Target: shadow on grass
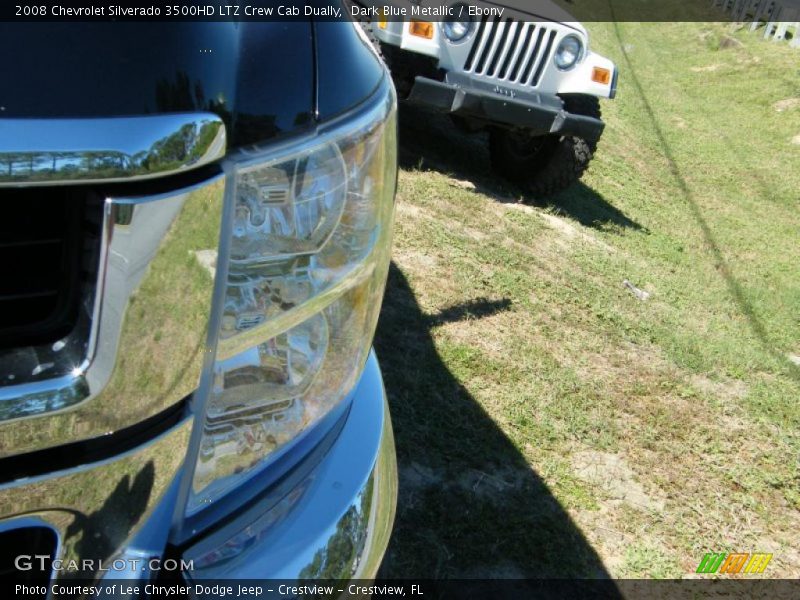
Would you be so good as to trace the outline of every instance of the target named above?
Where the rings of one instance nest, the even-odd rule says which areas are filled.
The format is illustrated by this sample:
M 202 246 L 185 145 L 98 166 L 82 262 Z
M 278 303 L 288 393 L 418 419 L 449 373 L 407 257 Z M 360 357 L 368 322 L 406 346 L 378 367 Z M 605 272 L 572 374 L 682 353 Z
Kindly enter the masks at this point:
M 522 189 L 494 174 L 491 169 L 488 147 L 488 135 L 484 133 L 466 133 L 458 129 L 447 115 L 428 111 L 413 105 L 403 104 L 400 113 L 400 165 L 407 170 L 435 170 L 469 182 L 474 185 L 476 191 L 504 203 L 517 203 L 522 202 L 552 209 L 561 214 L 567 215 L 587 227 L 606 230 L 615 227 L 625 228 L 647 232 L 641 225 L 628 217 L 600 194 L 579 181 L 569 189 L 548 199 L 534 199 Z
M 434 327 L 468 318 L 481 318 L 510 308 L 510 301 L 476 300 L 429 315 L 422 311 L 403 272 L 393 262 L 375 342 L 390 403 L 398 455 L 400 481 L 398 507 L 392 539 L 380 575 L 386 578 L 505 578 L 546 577 L 605 578 L 609 576 L 595 551 L 519 450 L 451 372 L 438 353 L 430 332 Z

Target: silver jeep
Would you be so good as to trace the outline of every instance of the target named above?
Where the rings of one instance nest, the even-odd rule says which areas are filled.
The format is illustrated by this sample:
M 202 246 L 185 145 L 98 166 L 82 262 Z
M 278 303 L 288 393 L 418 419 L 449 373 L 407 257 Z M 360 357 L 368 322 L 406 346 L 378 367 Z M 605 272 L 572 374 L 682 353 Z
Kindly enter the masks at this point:
M 459 2 L 393 0 L 381 3 L 359 0 L 357 4 L 376 6 L 367 30 L 390 68 L 401 98 L 451 114 L 458 125 L 469 131 L 489 130 L 492 166 L 498 173 L 525 186 L 535 196 L 548 196 L 567 188 L 579 178 L 588 166 L 603 130 L 599 99 L 615 97 L 618 72 L 614 62 L 590 50 L 588 31 L 554 3 L 535 0 L 501 0 L 500 4 L 479 1 Z

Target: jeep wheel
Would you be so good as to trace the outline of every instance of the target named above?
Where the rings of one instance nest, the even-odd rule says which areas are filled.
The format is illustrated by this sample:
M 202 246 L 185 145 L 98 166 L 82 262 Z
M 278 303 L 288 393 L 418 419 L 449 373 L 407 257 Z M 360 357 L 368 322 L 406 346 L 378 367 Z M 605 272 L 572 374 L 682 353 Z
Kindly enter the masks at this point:
M 578 137 L 552 135 L 532 136 L 523 131 L 516 131 L 497 128 L 492 128 L 490 135 L 490 153 L 492 168 L 501 175 L 525 187 L 537 198 L 548 197 L 568 188 L 578 180 L 587 168 L 597 146 L 597 141 L 588 141 Z M 592 96 L 570 96 L 564 98 L 565 109 L 569 112 L 597 118 L 601 116 L 599 100 Z

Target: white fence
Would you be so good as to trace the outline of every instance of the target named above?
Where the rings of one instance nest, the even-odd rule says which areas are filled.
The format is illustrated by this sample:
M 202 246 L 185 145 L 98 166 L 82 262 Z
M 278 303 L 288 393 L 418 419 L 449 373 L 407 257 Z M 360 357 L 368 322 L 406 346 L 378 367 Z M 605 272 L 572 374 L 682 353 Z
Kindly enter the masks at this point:
M 765 40 L 771 38 L 778 41 L 790 39 L 790 46 L 800 48 L 800 0 L 713 0 L 713 4 L 730 13 L 735 22 L 750 22 L 750 31 L 754 31 L 763 23 L 765 24 L 764 35 Z

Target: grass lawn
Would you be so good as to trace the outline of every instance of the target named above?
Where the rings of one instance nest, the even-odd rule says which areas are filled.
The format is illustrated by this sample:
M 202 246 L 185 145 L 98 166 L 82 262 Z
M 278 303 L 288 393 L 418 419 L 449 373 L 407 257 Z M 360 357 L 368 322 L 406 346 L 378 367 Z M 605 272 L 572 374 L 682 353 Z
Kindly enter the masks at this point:
M 614 59 L 621 70 L 619 98 L 602 103 L 607 127 L 592 166 L 580 185 L 545 204 L 523 205 L 521 191 L 491 176 L 484 139 L 459 134 L 445 119 L 407 109 L 401 113 L 402 169 L 399 182 L 394 260 L 376 342 L 389 394 L 400 463 L 400 496 L 394 534 L 383 569 L 384 576 L 475 577 L 560 576 L 671 577 L 692 576 L 705 551 L 772 552 L 775 556 L 763 576 L 800 577 L 800 143 L 800 51 L 724 25 L 701 23 L 611 24 L 589 23 L 593 49 Z M 622 284 L 625 279 L 651 295 L 643 302 Z

